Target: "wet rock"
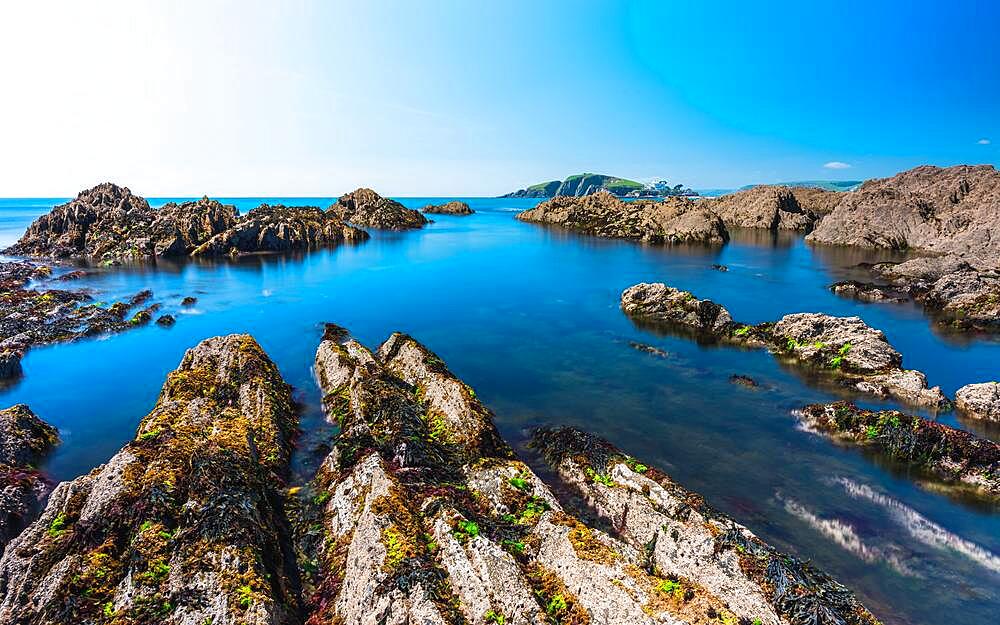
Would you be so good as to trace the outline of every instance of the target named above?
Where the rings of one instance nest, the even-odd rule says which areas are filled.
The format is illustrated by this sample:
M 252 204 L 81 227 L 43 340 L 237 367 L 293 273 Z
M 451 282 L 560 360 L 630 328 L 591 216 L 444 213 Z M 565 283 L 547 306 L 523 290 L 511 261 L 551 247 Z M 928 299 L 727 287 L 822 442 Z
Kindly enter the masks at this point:
M 938 387 L 929 388 L 922 372 L 902 369 L 902 356 L 892 346 L 881 331 L 870 327 L 857 317 L 838 317 L 817 313 L 800 313 L 787 315 L 777 321 L 753 325 L 734 322 L 725 308 L 709 300 L 699 300 L 693 294 L 673 288 L 661 283 L 641 283 L 624 290 L 621 299 L 622 310 L 636 322 L 691 335 L 700 340 L 717 341 L 751 347 L 766 347 L 781 357 L 824 373 L 859 391 L 882 397 L 892 397 L 915 406 L 923 406 L 941 410 L 949 407 L 950 403 Z
M 645 556 L 642 567 L 663 576 L 658 588 L 678 605 L 690 590 L 714 597 L 736 616 L 738 621 L 772 625 L 818 623 L 874 624 L 878 622 L 850 591 L 807 562 L 780 552 L 757 538 L 750 530 L 708 506 L 702 497 L 683 488 L 667 475 L 619 451 L 604 440 L 571 428 L 536 430 L 532 440 L 564 483 L 576 491 L 591 511 L 615 529 L 616 537 Z M 710 622 L 691 618 L 681 615 L 681 622 Z
M 681 576 L 672 566 L 656 570 L 648 564 L 644 549 L 589 525 L 565 511 L 546 485 L 500 439 L 490 413 L 438 357 L 407 335 L 395 334 L 374 353 L 352 339 L 342 327 L 331 326 L 317 351 L 315 368 L 328 418 L 340 425 L 342 431 L 313 484 L 309 500 L 319 508 L 316 520 L 298 524 L 302 557 L 316 564 L 317 573 L 306 577 L 307 604 L 314 622 L 370 623 L 383 622 L 540 624 L 550 622 L 627 624 L 688 623 L 764 618 L 770 609 L 767 600 L 732 602 L 744 589 L 720 588 L 727 599 L 698 581 Z M 732 574 L 745 580 L 737 565 Z M 762 592 L 758 586 L 747 586 L 759 596 Z
M 698 243 L 707 244 L 723 244 L 728 241 L 729 235 L 721 219 L 702 205 L 686 198 L 673 197 L 660 201 L 641 200 L 626 202 L 605 191 L 580 197 L 560 196 L 543 202 L 534 208 L 517 214 L 517 219 L 528 222 L 549 224 L 600 237 L 632 239 L 654 244 Z
M 15 255 L 64 258 L 71 257 L 110 262 L 131 259 L 149 259 L 158 256 L 183 256 L 196 246 L 235 222 L 238 216 L 235 208 L 207 199 L 181 204 L 167 204 L 161 210 L 152 209 L 144 198 L 134 195 L 127 189 L 108 182 L 82 192 L 68 203 L 58 206 L 32 223 L 19 241 L 5 252 Z
M 634 341 L 629 341 L 629 346 L 638 351 L 641 351 L 660 358 L 669 358 L 669 353 L 657 347 L 650 345 Z
M 7 380 L 22 376 L 21 355 L 19 352 L 11 350 L 0 351 L 0 380 Z
M 165 314 L 156 319 L 156 324 L 162 327 L 172 327 L 177 322 L 174 316 L 167 314 Z
M 961 165 L 946 168 L 921 166 L 885 179 L 869 180 L 855 191 L 843 195 L 843 199 L 806 239 L 811 242 L 888 249 L 916 249 L 941 254 L 954 254 L 980 269 L 1000 268 L 1000 237 L 995 236 L 996 225 L 1000 219 L 1000 173 L 991 165 L 972 166 Z
M 361 188 L 342 196 L 331 206 L 326 211 L 344 221 L 356 225 L 381 229 L 398 230 L 421 228 L 429 222 L 419 211 L 407 208 L 398 202 L 381 196 L 371 189 Z
M 672 325 L 687 329 L 699 334 L 721 336 L 729 334 L 733 319 L 725 308 L 709 300 L 699 300 L 689 292 L 673 288 L 661 283 L 640 283 L 625 290 L 621 296 L 621 309 L 629 316 L 635 319 Z
M 89 275 L 89 272 L 82 270 L 74 270 L 65 273 L 55 278 L 60 281 L 68 281 L 77 280 L 85 277 Z
M 718 264 L 713 264 L 712 267 L 715 270 L 722 272 L 728 272 L 728 268 L 726 265 Z
M 956 392 L 956 408 L 966 417 L 977 419 L 1000 422 L 1000 382 L 986 382 L 966 385 Z
M 346 242 L 359 242 L 368 239 L 368 233 L 345 223 L 333 213 L 325 212 L 317 207 L 293 207 L 263 204 L 251 210 L 226 229 L 191 251 L 191 256 L 215 256 L 312 250 L 337 246 Z
M 781 230 L 810 231 L 822 215 L 830 212 L 835 204 L 840 201 L 842 193 L 806 187 L 790 187 L 766 185 L 759 185 L 752 188 L 714 198 L 704 200 L 705 204 L 730 227 L 757 228 L 774 231 Z
M 142 304 L 146 302 L 153 297 L 153 293 L 151 290 L 146 289 L 139 292 L 132 296 L 129 301 L 129 305 L 134 307 Z
M 902 303 L 910 300 L 909 294 L 889 286 L 850 280 L 833 283 L 829 288 L 832 292 L 841 296 L 868 302 L 881 302 Z
M 297 419 L 289 388 L 255 341 L 245 334 L 208 339 L 186 353 L 179 367 L 168 375 L 154 409 L 140 422 L 136 437 L 107 463 L 88 474 L 56 487 L 40 517 L 9 544 L 0 561 L 0 621 L 24 623 L 237 623 L 274 625 L 300 622 L 296 577 L 285 536 L 280 486 L 286 474 Z
M 433 205 L 429 204 L 422 208 L 422 212 L 430 214 L 468 215 L 475 213 L 466 202 L 458 201 L 450 201 L 443 204 L 437 205 Z
M 1000 500 L 1000 445 L 967 432 L 913 415 L 909 415 L 893 410 L 872 411 L 861 409 L 849 402 L 838 402 L 831 404 L 814 404 L 806 407 L 797 415 L 807 427 L 842 441 L 875 449 L 897 461 L 942 483 L 957 486 L 990 500 Z
M 40 420 L 26 405 L 20 404 L 0 411 L 0 492 L 0 556 L 10 540 L 39 514 L 41 501 L 49 491 L 49 482 L 33 467 L 59 443 L 57 430 Z
M 181 305 L 187 307 L 195 305 L 199 298 L 191 296 L 186 296 L 181 300 Z
M 754 389 L 759 388 L 759 384 L 752 378 L 748 376 L 740 374 L 732 374 L 729 379 L 731 383 Z

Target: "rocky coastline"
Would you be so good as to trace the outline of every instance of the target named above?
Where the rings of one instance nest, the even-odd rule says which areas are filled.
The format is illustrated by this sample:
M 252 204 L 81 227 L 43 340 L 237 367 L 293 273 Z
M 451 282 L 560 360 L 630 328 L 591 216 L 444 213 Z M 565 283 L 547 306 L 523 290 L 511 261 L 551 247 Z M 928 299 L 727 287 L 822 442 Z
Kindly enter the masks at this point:
M 422 228 L 430 221 L 419 211 L 407 208 L 398 202 L 381 196 L 373 190 L 366 188 L 361 188 L 342 196 L 326 211 L 345 222 L 358 226 L 390 230 L 402 230 Z
M 774 231 L 788 230 L 809 232 L 822 217 L 830 213 L 841 198 L 843 193 L 808 187 L 790 187 L 771 185 L 759 185 L 752 188 L 701 201 L 721 218 L 727 227 L 754 228 Z
M 42 503 L 50 490 L 50 483 L 35 467 L 59 442 L 58 432 L 35 415 L 27 405 L 19 404 L 0 411 L 0 512 L 0 556 L 10 540 L 21 532 L 39 514 Z
M 928 388 L 926 378 L 920 371 L 902 369 L 902 356 L 888 342 L 882 332 L 868 326 L 858 317 L 835 317 L 818 313 L 789 314 L 776 321 L 753 325 L 736 322 L 724 307 L 710 300 L 697 299 L 692 293 L 658 283 L 641 283 L 624 290 L 619 303 L 623 312 L 638 323 L 672 330 L 705 342 L 721 342 L 734 345 L 765 348 L 779 357 L 809 371 L 816 372 L 852 390 L 882 398 L 891 397 L 908 404 L 938 410 L 947 410 L 951 404 L 938 387 Z

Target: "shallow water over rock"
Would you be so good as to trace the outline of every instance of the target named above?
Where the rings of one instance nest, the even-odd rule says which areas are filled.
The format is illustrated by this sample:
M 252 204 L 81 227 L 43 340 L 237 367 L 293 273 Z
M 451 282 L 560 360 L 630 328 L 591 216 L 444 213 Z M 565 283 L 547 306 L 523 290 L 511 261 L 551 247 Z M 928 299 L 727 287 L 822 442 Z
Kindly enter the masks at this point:
M 309 254 L 102 269 L 71 284 L 97 290 L 101 300 L 114 302 L 148 287 L 178 321 L 169 329 L 151 325 L 111 337 L 30 349 L 23 359 L 24 378 L 0 392 L 0 407 L 26 402 L 40 417 L 59 428 L 63 443 L 43 468 L 60 480 L 73 478 L 108 460 L 134 433 L 138 420 L 152 408 L 165 373 L 176 367 L 184 351 L 206 337 L 237 332 L 253 333 L 307 406 L 295 464 L 301 476 L 313 469 L 333 431 L 321 418 L 318 392 L 310 368 L 323 321 L 346 325 L 365 344 L 378 345 L 394 330 L 406 331 L 437 352 L 496 414 L 501 434 L 519 446 L 532 425 L 575 425 L 603 436 L 627 452 L 659 466 L 779 548 L 809 559 L 855 590 L 885 623 L 984 623 L 1000 611 L 1000 510 L 937 492 L 886 461 L 798 429 L 791 410 L 847 396 L 867 406 L 888 406 L 816 383 L 762 351 L 704 346 L 684 337 L 661 336 L 632 324 L 618 309 L 621 290 L 639 282 L 664 282 L 725 304 L 734 317 L 752 324 L 800 311 L 859 317 L 886 334 L 908 368 L 921 370 L 950 397 L 965 384 L 999 377 L 1000 341 L 994 338 L 939 334 L 916 304 L 868 304 L 838 297 L 826 288 L 834 281 L 866 277 L 851 266 L 893 259 L 867 251 L 809 247 L 799 235 L 733 231 L 726 247 L 650 247 L 628 242 L 589 238 L 515 220 L 512 212 L 536 205 L 537 200 L 464 198 L 477 213 L 470 217 L 434 216 L 435 222 L 416 232 L 372 232 L 369 242 Z M 31 219 L 62 200 L 0 200 L 0 246 L 12 243 Z M 999 440 L 997 430 L 947 414 L 938 418 Z M 269 203 L 327 206 L 336 198 L 266 198 Z M 219 199 L 245 211 L 265 201 L 259 198 Z M 401 203 L 414 209 L 451 198 L 404 198 Z M 732 375 L 750 376 L 759 386 L 753 389 L 730 383 Z M 192 306 L 180 305 L 188 295 L 198 298 Z M 632 341 L 661 351 L 634 349 Z

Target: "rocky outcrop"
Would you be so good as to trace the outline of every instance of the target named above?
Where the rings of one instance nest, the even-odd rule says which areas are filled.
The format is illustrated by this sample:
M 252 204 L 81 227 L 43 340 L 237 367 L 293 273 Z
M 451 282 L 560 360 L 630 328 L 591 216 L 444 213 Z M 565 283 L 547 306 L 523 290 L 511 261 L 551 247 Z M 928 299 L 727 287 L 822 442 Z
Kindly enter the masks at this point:
M 878 451 L 937 482 L 960 488 L 990 500 L 1000 500 L 1000 446 L 996 443 L 934 421 L 892 410 L 873 411 L 861 409 L 849 402 L 837 402 L 832 404 L 816 404 L 805 407 L 798 415 L 808 428 L 846 442 L 867 447 Z
M 585 173 L 568 176 L 564 181 L 551 181 L 535 184 L 523 189 L 500 196 L 504 198 L 550 198 L 560 196 L 573 196 L 577 197 L 602 192 L 608 192 L 620 197 L 656 197 L 679 196 L 695 196 L 699 194 L 679 184 L 671 186 L 664 179 L 644 184 L 636 181 L 602 174 Z
M 31 346 L 74 340 L 101 334 L 125 331 L 142 325 L 160 305 L 155 303 L 129 317 L 129 312 L 152 296 L 151 292 L 141 292 L 128 303 L 118 302 L 107 307 L 92 301 L 92 295 L 85 290 L 44 289 L 30 287 L 31 282 L 43 282 L 50 279 L 51 270 L 47 267 L 27 262 L 0 262 L 0 380 L 18 376 L 21 372 L 20 358 Z
M 191 256 L 216 256 L 313 250 L 337 246 L 346 242 L 358 242 L 366 240 L 369 236 L 366 232 L 345 223 L 333 213 L 325 212 L 317 207 L 292 207 L 263 204 L 251 210 L 234 224 L 191 251 Z
M 423 207 L 422 212 L 429 214 L 464 215 L 472 215 L 474 212 L 466 202 L 458 201 L 450 201 L 445 203 L 437 205 L 429 204 Z
M 709 244 L 722 244 L 729 240 L 728 232 L 720 219 L 704 206 L 686 198 L 670 198 L 663 201 L 640 200 L 632 202 L 622 201 L 610 193 L 604 191 L 582 197 L 558 197 L 541 203 L 536 207 L 518 214 L 517 218 L 522 221 L 555 225 L 579 232 L 600 237 L 632 239 L 654 244 L 698 243 Z
M 0 411 L 0 553 L 1 556 L 8 542 L 39 514 L 41 501 L 49 491 L 49 482 L 34 468 L 60 441 L 55 429 L 41 420 L 25 405 L 20 404 Z
M 673 288 L 661 283 L 640 283 L 625 290 L 621 297 L 621 308 L 630 317 L 653 323 L 673 325 L 680 329 L 687 329 L 699 335 L 715 336 L 728 334 L 733 321 L 728 311 L 723 307 L 709 300 L 699 300 L 689 292 Z
M 909 301 L 909 294 L 892 286 L 861 282 L 853 280 L 845 280 L 830 285 L 830 290 L 840 296 L 866 302 L 886 302 L 901 303 Z
M 159 256 L 183 256 L 210 237 L 235 223 L 238 217 L 237 209 L 206 198 L 195 202 L 171 203 L 158 210 L 152 209 L 144 198 L 133 195 L 129 189 L 108 182 L 81 193 L 68 203 L 57 206 L 34 222 L 15 245 L 5 251 L 9 254 L 39 257 L 68 258 L 84 258 L 96 261 L 117 261 L 135 259 L 147 259 Z
M 430 222 L 419 211 L 407 208 L 398 202 L 381 196 L 373 190 L 366 188 L 361 188 L 340 197 L 337 202 L 328 208 L 327 212 L 346 222 L 360 226 L 391 230 L 400 230 L 420 228 Z
M 255 341 L 245 334 L 208 339 L 186 353 L 179 367 L 168 375 L 155 407 L 141 422 L 135 438 L 103 466 L 80 478 L 60 484 L 52 493 L 42 516 L 9 544 L 0 562 L 0 622 L 29 625 L 48 623 L 210 623 L 283 624 L 300 622 L 295 569 L 281 536 L 287 536 L 279 489 L 285 476 L 297 419 L 288 386 Z
M 663 576 L 658 588 L 668 601 L 687 597 L 699 588 L 713 595 L 739 618 L 738 622 L 767 624 L 844 623 L 878 623 L 850 591 L 805 561 L 777 551 L 734 520 L 712 509 L 701 496 L 682 487 L 667 475 L 632 458 L 601 439 L 570 428 L 536 430 L 533 441 L 562 480 L 571 487 L 597 516 L 615 530 L 617 538 L 644 556 L 640 568 Z
M 969 418 L 1000 422 L 1000 382 L 986 382 L 966 385 L 956 392 L 956 407 L 960 414 Z
M 603 496 L 607 485 L 614 500 L 613 534 L 587 524 L 567 510 L 531 469 L 518 460 L 496 431 L 491 414 L 438 357 L 408 336 L 395 333 L 374 354 L 336 326 L 330 326 L 317 352 L 315 366 L 327 417 L 339 425 L 342 431 L 305 498 L 315 506 L 315 517 L 299 522 L 301 557 L 315 573 L 305 576 L 310 623 L 458 623 L 485 624 L 602 623 L 610 625 L 669 623 L 875 623 L 851 593 L 805 563 L 782 556 L 728 519 L 689 509 L 698 496 L 681 490 L 663 475 L 623 456 L 619 462 L 558 463 L 561 476 L 576 477 L 592 492 Z M 599 512 L 610 508 L 593 499 Z
M 881 397 L 892 397 L 909 404 L 943 410 L 950 405 L 939 387 L 928 388 L 925 375 L 919 371 L 902 369 L 902 357 L 888 342 L 883 332 L 870 327 L 857 317 L 836 317 L 818 313 L 801 313 L 786 315 L 777 321 L 752 325 L 735 322 L 725 308 L 709 300 L 699 300 L 693 294 L 658 283 L 651 284 L 641 283 L 625 289 L 621 297 L 621 309 L 638 324 L 693 335 L 701 341 L 717 341 L 754 347 L 766 347 L 781 358 L 823 373 L 827 377 L 855 390 Z
M 720 217 L 727 226 L 734 227 L 767 229 L 772 231 L 783 230 L 810 231 L 820 218 L 831 211 L 843 194 L 814 188 L 761 185 L 711 199 L 702 200 L 704 204 Z
M 858 190 L 844 195 L 843 199 L 806 239 L 811 242 L 891 249 L 914 249 L 943 254 L 954 254 L 980 270 L 1000 267 L 1000 237 L 996 237 L 996 225 L 1000 218 L 1000 174 L 992 165 L 947 167 L 921 166 L 885 179 L 868 180 Z

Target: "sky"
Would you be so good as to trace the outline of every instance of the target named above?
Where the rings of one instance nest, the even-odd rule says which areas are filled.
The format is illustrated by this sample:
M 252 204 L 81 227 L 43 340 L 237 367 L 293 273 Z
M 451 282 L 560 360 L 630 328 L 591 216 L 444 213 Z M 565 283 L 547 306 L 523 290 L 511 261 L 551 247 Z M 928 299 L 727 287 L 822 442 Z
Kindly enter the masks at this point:
M 707 2 L 544 0 L 383 2 L 379 1 L 72 1 L 4 3 L 0 14 L 0 197 L 66 196 L 109 179 L 146 196 L 334 196 L 364 185 L 393 196 L 491 196 L 582 171 L 639 179 L 663 179 L 695 188 L 731 188 L 758 182 L 884 177 L 920 164 L 997 163 L 1000 152 L 1000 2 Z

